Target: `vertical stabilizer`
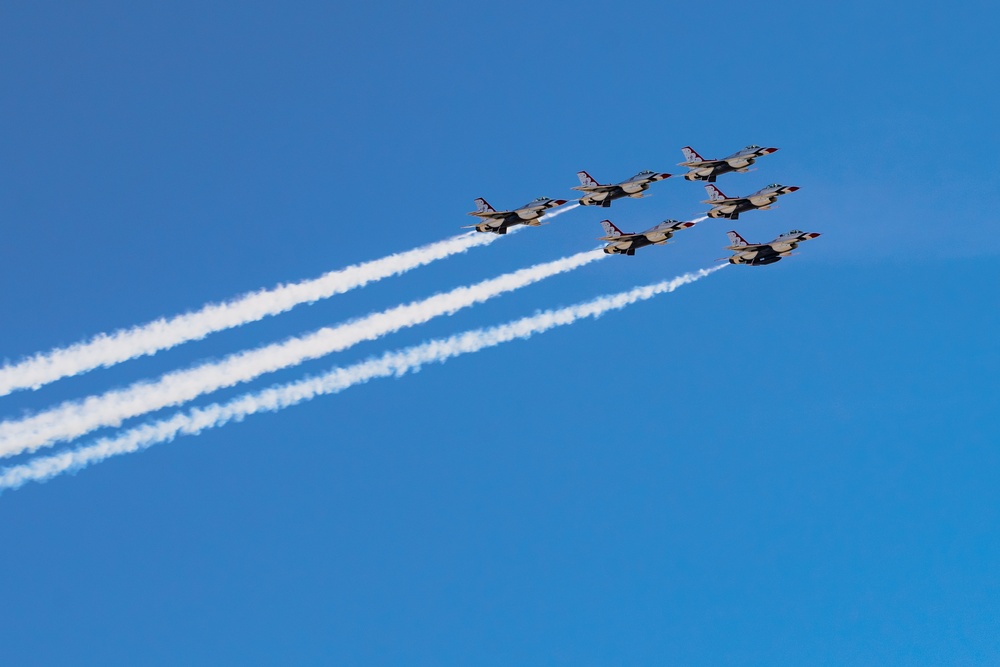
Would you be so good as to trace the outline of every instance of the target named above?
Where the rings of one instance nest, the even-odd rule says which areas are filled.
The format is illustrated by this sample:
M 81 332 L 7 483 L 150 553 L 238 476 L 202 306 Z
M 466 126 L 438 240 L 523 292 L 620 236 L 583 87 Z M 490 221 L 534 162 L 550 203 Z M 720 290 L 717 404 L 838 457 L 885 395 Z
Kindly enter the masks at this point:
M 743 238 L 734 230 L 727 231 L 727 235 L 731 246 L 744 246 L 748 245 L 747 241 Z
M 474 200 L 477 208 L 477 212 L 481 213 L 490 212 L 495 212 L 495 210 L 484 198 L 478 198 Z
M 585 171 L 576 172 L 582 186 L 587 187 L 599 186 L 600 184 L 591 176 Z
M 705 187 L 706 193 L 708 194 L 709 200 L 713 202 L 718 201 L 722 201 L 727 199 L 726 195 L 721 192 L 716 186 L 708 183 Z
M 619 229 L 609 220 L 605 219 L 600 223 L 607 237 L 618 237 L 624 233 Z
M 686 162 L 700 162 L 704 161 L 704 157 L 703 159 L 694 149 L 689 146 L 686 146 L 681 149 Z

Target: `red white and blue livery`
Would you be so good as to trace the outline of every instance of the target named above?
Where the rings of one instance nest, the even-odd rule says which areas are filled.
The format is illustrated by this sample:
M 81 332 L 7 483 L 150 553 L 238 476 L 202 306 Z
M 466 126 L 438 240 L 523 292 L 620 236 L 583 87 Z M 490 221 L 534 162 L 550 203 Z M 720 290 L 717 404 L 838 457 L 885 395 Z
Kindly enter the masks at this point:
M 614 200 L 627 197 L 632 198 L 642 198 L 644 192 L 648 189 L 650 184 L 670 178 L 671 174 L 648 171 L 642 171 L 624 181 L 614 184 L 600 184 L 585 171 L 581 171 L 576 173 L 582 185 L 572 188 L 572 189 L 584 192 L 584 196 L 579 199 L 579 204 L 585 206 L 597 205 L 608 208 Z
M 481 223 L 469 227 L 474 228 L 479 232 L 489 232 L 499 234 L 506 234 L 508 229 L 516 225 L 538 226 L 542 224 L 540 220 L 547 210 L 565 204 L 568 200 L 539 197 L 520 208 L 508 211 L 497 211 L 483 198 L 475 199 L 477 210 L 468 214 L 483 219 Z
M 746 173 L 757 158 L 776 152 L 778 148 L 750 145 L 726 157 L 719 159 L 705 159 L 689 146 L 683 147 L 681 150 L 686 160 L 678 165 L 688 167 L 689 171 L 683 176 L 690 181 L 699 181 L 715 182 L 718 176 L 730 172 Z
M 666 243 L 676 231 L 693 227 L 697 222 L 688 221 L 666 220 L 643 232 L 637 233 L 626 233 L 617 228 L 610 220 L 603 220 L 601 223 L 606 235 L 597 240 L 607 241 L 608 245 L 603 249 L 606 254 L 626 255 L 631 256 L 635 254 L 636 249 L 650 245 L 661 245 Z
M 708 217 L 735 220 L 739 218 L 740 213 L 755 210 L 768 210 L 778 197 L 799 190 L 798 186 L 785 186 L 775 183 L 767 186 L 747 196 L 731 198 L 722 193 L 715 185 L 709 184 L 704 187 L 710 198 L 701 203 L 711 204 L 712 208 L 707 213 Z
M 730 242 L 726 249 L 735 252 L 728 259 L 729 263 L 742 265 L 759 266 L 771 264 L 791 255 L 793 250 L 798 247 L 799 243 L 819 237 L 820 233 L 804 232 L 797 230 L 792 230 L 778 237 L 769 243 L 759 244 L 750 244 L 735 231 L 727 232 Z

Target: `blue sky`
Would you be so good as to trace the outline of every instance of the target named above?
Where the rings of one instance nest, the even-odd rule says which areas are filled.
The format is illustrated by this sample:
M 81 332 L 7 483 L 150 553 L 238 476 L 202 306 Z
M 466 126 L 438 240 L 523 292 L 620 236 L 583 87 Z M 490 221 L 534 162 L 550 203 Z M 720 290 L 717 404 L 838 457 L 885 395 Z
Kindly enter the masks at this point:
M 0 313 L 0 356 L 9 359 L 447 237 L 467 223 L 477 195 L 505 209 L 541 195 L 565 197 L 582 168 L 601 180 L 620 180 L 642 169 L 678 172 L 681 145 L 718 157 L 751 143 L 781 147 L 752 173 L 720 177 L 726 194 L 745 194 L 774 181 L 802 187 L 774 210 L 700 224 L 668 245 L 608 259 L 461 313 L 258 381 L 255 389 L 440 336 L 711 266 L 732 227 L 754 242 L 794 228 L 823 233 L 794 258 L 766 268 L 735 267 L 628 310 L 213 431 L 0 495 L 0 664 L 686 664 L 993 664 L 1000 655 L 995 625 L 1000 609 L 998 326 L 996 222 L 999 64 L 991 3 L 665 3 L 618 9 L 601 3 L 232 4 L 79 4 L 41 3 L 0 8 L 0 81 L 8 94 L 0 114 Z M 7 418 L 591 247 L 606 211 L 580 209 L 492 245 L 338 297 L 151 357 L 1 398 Z M 615 202 L 610 218 L 626 231 L 701 213 L 702 188 L 678 178 L 654 185 L 647 200 Z M 207 396 L 201 403 L 241 394 L 243 387 Z

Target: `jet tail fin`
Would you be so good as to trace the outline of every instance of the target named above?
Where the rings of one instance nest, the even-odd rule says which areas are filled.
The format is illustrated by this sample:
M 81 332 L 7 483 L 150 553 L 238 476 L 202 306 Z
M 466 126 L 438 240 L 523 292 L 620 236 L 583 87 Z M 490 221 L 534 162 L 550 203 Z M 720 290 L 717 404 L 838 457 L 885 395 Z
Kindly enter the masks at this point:
M 477 208 L 477 212 L 481 213 L 488 212 L 493 212 L 497 211 L 483 198 L 478 198 L 474 200 Z
M 605 219 L 600 223 L 605 232 L 606 237 L 615 237 L 622 236 L 623 232 L 619 229 L 609 220 Z
M 589 187 L 601 185 L 596 180 L 585 171 L 576 172 L 582 186 Z
M 692 162 L 699 162 L 704 161 L 704 158 L 697 153 L 693 148 L 689 146 L 684 146 L 681 150 L 684 156 L 685 161 Z
M 711 184 L 705 185 L 705 189 L 708 195 L 710 201 L 722 201 L 727 199 L 726 195 L 719 190 L 715 185 Z
M 734 230 L 727 231 L 727 235 L 731 246 L 745 246 L 749 243 Z

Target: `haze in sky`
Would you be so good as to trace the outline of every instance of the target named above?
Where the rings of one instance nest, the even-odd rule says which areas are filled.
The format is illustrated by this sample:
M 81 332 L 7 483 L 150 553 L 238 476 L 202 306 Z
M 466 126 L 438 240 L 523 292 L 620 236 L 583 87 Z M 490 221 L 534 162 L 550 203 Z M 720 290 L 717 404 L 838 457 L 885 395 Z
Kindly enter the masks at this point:
M 1 118 L 0 360 L 10 364 L 162 318 L 171 321 L 36 364 L 22 375 L 0 372 L 0 478 L 35 464 L 56 476 L 0 493 L 0 665 L 441 664 L 993 664 L 1000 656 L 994 620 L 1000 615 L 1000 426 L 996 223 L 998 79 L 995 6 L 844 2 L 829 6 L 724 2 L 618 7 L 592 3 L 461 3 L 80 5 L 46 2 L 0 8 Z M 723 174 L 715 184 L 728 196 L 746 195 L 772 183 L 799 187 L 770 210 L 706 220 L 630 257 L 595 254 L 605 217 L 626 232 L 705 215 L 703 184 L 682 179 L 683 145 L 714 159 L 749 144 L 779 147 L 744 174 Z M 542 196 L 573 200 L 578 170 L 613 183 L 646 169 L 676 174 L 638 198 L 570 209 L 513 235 L 460 237 L 479 196 L 503 210 Z M 756 243 L 793 229 L 823 234 L 771 267 L 723 266 L 729 229 Z M 77 404 L 177 372 L 189 382 L 170 400 L 140 384 L 127 401 Z M 343 337 L 292 355 L 292 340 L 346 324 Z M 81 455 L 95 464 L 69 475 Z

